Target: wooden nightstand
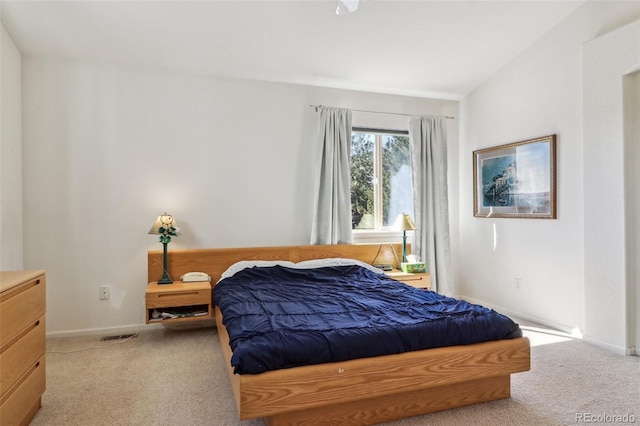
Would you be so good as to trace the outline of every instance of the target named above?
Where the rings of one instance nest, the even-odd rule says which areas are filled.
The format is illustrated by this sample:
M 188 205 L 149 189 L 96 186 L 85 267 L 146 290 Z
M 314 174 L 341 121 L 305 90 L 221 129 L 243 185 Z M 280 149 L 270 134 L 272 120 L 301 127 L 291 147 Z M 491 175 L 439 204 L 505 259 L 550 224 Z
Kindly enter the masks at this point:
M 407 273 L 397 270 L 392 271 L 386 271 L 385 274 L 394 279 L 417 288 L 430 289 L 430 273 Z
M 146 292 L 146 323 L 188 322 L 193 321 L 210 320 L 213 318 L 212 311 L 212 288 L 210 282 L 194 282 L 184 283 L 181 281 L 175 281 L 171 284 L 165 284 L 159 285 L 155 282 L 149 283 Z

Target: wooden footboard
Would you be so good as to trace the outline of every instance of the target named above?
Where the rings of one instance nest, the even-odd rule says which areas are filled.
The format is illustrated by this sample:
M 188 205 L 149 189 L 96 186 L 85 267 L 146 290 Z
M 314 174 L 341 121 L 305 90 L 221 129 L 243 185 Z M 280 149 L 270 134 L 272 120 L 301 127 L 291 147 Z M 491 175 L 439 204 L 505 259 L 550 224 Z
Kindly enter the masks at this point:
M 335 424 L 371 424 L 503 398 L 510 397 L 510 374 L 530 370 L 530 346 L 527 338 L 489 342 L 478 344 L 410 352 L 399 354 L 293 368 L 254 375 L 238 375 L 233 373 L 230 363 L 231 353 L 227 332 L 222 322 L 220 311 L 216 307 L 216 321 L 239 414 L 241 419 L 264 417 L 268 425 Z

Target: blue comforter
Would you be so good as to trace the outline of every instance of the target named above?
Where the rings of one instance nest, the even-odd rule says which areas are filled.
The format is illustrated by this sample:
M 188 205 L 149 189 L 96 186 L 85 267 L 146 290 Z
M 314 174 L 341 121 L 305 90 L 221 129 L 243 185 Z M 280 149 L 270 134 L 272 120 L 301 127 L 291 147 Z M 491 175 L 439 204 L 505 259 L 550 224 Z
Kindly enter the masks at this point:
M 521 337 L 519 326 L 507 317 L 488 308 L 443 296 L 435 292 L 414 288 L 360 266 L 354 265 L 326 267 L 313 269 L 296 269 L 279 266 L 248 268 L 218 282 L 214 290 L 214 302 L 221 310 L 224 324 L 228 330 L 232 352 L 231 364 L 237 374 L 253 374 L 279 369 L 447 346 L 471 344 L 485 341 Z

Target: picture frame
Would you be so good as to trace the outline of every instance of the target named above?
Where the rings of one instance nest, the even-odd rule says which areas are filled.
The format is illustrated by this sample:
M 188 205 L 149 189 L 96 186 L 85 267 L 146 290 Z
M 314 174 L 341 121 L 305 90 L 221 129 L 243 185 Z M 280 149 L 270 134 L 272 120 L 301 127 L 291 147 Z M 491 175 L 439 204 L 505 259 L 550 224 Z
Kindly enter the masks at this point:
M 556 219 L 556 134 L 473 151 L 474 199 L 474 217 Z

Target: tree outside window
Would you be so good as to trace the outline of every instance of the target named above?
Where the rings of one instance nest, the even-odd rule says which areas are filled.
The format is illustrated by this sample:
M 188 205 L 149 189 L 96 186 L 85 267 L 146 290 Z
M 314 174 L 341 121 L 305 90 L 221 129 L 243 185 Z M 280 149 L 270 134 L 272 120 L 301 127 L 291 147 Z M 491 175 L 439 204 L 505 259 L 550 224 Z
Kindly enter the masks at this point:
M 384 230 L 392 226 L 397 216 L 402 212 L 413 213 L 412 185 L 409 137 L 402 134 L 392 134 L 363 131 L 353 131 L 352 136 L 351 163 L 351 185 L 352 229 L 357 230 Z

